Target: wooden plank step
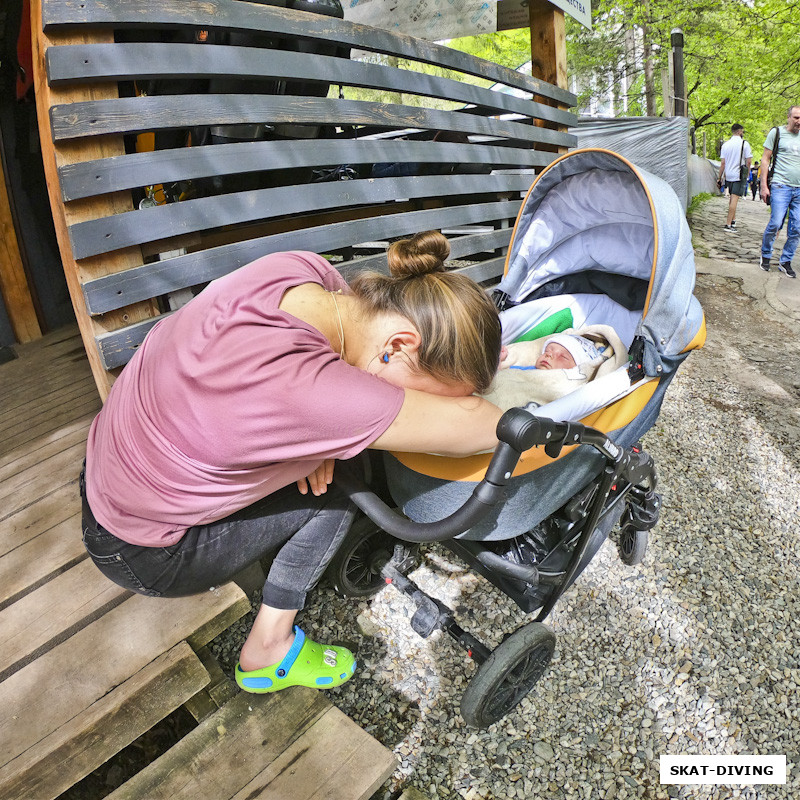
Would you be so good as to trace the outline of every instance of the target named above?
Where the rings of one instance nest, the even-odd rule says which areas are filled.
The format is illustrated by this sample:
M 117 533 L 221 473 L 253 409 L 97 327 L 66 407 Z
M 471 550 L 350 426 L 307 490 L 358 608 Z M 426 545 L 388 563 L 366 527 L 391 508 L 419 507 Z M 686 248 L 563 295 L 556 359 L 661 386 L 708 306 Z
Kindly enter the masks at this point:
M 0 519 L 17 511 L 29 504 L 31 497 L 41 497 L 66 484 L 70 483 L 74 486 L 79 475 L 86 450 L 86 428 L 81 428 L 71 437 L 63 437 L 45 448 L 36 449 L 39 456 L 38 462 L 22 469 L 24 462 L 22 458 L 17 460 L 18 469 L 11 472 L 5 480 L 0 478 Z
M 131 596 L 129 592 L 116 585 L 103 576 L 91 560 L 86 559 L 0 611 L 0 641 L 4 642 L 0 655 L 0 683 L 11 673 L 90 623 L 104 612 Z
M 241 692 L 166 753 L 110 795 L 106 800 L 192 800 L 201 797 L 223 800 L 256 800 L 263 797 L 272 800 L 367 800 L 393 772 L 397 762 L 392 753 L 331 704 L 321 693 L 311 689 L 292 688 L 270 695 L 251 695 Z
M 14 479 L 19 473 L 37 466 L 68 448 L 78 445 L 85 450 L 85 445 L 91 423 L 94 418 L 94 414 L 90 414 L 68 425 L 60 427 L 48 435 L 42 437 L 34 444 L 27 448 L 20 448 L 16 451 L 14 456 L 6 459 L 0 459 L 0 484 L 5 495 L 6 482 Z
M 145 666 L 134 675 L 0 769 L 0 797 L 31 800 L 52 800 L 90 773 L 204 688 L 210 682 L 208 673 L 189 645 L 181 642 Z M 4 727 L 2 736 L 13 736 L 14 726 Z M 91 660 L 87 660 L 86 669 L 91 670 Z
M 37 420 L 28 428 L 16 429 L 4 440 L 0 455 L 12 454 L 15 449 L 19 448 L 36 446 L 40 438 L 47 436 L 61 426 L 70 424 L 89 414 L 96 413 L 100 410 L 100 401 L 96 393 L 87 393 L 60 410 L 43 420 Z
M 76 512 L 66 519 L 11 550 L 0 557 L 0 608 L 10 600 L 28 592 L 80 561 L 88 558 L 79 534 L 81 527 L 80 513 Z
M 49 381 L 49 368 L 54 368 L 56 375 L 65 370 L 72 370 L 79 378 L 85 376 L 88 364 L 80 337 L 71 335 L 67 339 L 42 348 L 35 342 L 15 347 L 18 358 L 3 365 L 3 386 L 0 392 L 0 399 L 6 400 L 15 397 L 21 390 L 30 396 L 36 396 L 37 392 L 47 389 Z
M 77 477 L 70 482 L 42 497 L 36 499 L 28 505 L 6 517 L 0 509 L 0 556 L 31 540 L 43 532 L 75 516 L 80 520 L 80 498 Z M 78 535 L 80 531 L 80 521 L 74 535 Z
M 69 386 L 94 387 L 90 373 L 87 379 L 86 370 L 77 370 L 75 364 L 55 362 L 28 366 L 28 371 L 32 374 L 25 379 L 10 380 L 7 376 L 3 376 L 11 384 L 8 394 L 0 399 L 3 408 L 11 413 L 21 410 L 30 411 L 37 408 L 42 399 L 56 397 Z M 3 425 L 7 422 L 3 418 Z
M 100 404 L 94 385 L 88 380 L 76 381 L 68 376 L 64 386 L 56 387 L 51 391 L 38 397 L 32 401 L 20 396 L 15 408 L 8 404 L 8 411 L 4 414 L 3 429 L 4 434 L 10 436 L 15 434 L 19 428 L 53 418 L 59 410 L 80 402 L 93 393 L 99 410 Z
M 250 603 L 242 591 L 233 584 L 228 583 L 211 591 L 185 598 L 167 600 L 135 595 L 6 679 L 0 686 L 0 766 L 12 761 L 67 723 L 162 654 L 183 640 L 200 647 L 250 610 Z M 83 731 L 75 730 L 72 735 L 81 735 Z

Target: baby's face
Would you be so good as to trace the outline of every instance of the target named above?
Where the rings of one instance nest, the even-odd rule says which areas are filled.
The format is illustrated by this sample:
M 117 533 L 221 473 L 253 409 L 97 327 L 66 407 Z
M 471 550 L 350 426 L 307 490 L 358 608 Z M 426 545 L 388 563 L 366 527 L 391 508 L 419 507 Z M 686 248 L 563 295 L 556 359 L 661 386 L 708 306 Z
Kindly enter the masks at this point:
M 536 368 L 541 369 L 570 369 L 576 366 L 575 360 L 566 348 L 555 342 L 549 343 L 535 363 Z

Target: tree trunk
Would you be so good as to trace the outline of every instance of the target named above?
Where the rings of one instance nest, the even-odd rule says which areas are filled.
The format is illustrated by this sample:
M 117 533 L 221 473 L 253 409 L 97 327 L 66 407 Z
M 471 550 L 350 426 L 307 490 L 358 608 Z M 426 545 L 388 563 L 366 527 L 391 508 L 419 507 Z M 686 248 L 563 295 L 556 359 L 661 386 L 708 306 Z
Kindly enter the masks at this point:
M 636 58 L 636 52 L 635 29 L 626 26 L 624 36 L 624 69 L 623 92 L 623 109 L 626 114 L 628 113 L 631 101 L 631 88 L 635 78 Z
M 649 37 L 649 31 L 648 27 L 645 23 L 642 27 L 643 43 L 644 77 L 645 92 L 646 112 L 647 116 L 656 116 L 656 101 L 654 77 L 654 70 L 652 46 Z

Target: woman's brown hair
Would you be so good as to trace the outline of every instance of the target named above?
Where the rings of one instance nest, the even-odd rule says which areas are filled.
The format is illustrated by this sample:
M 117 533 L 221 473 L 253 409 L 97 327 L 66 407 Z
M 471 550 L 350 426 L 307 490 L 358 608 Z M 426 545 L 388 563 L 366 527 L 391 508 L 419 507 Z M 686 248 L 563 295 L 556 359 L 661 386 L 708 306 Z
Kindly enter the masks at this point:
M 440 380 L 471 385 L 479 393 L 486 392 L 498 368 L 501 346 L 501 326 L 496 308 L 483 289 L 468 277 L 445 269 L 444 262 L 451 252 L 448 240 L 438 231 L 428 231 L 407 239 L 394 242 L 388 249 L 389 276 L 371 272 L 359 274 L 351 283 L 351 287 L 370 312 L 395 312 L 413 323 L 421 337 L 418 359 L 419 370 Z

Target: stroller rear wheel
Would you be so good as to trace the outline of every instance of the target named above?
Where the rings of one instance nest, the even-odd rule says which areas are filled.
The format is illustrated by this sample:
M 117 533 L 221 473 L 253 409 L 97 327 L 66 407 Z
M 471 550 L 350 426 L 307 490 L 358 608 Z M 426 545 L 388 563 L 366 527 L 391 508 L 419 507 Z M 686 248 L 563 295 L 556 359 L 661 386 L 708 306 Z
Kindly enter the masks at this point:
M 391 558 L 396 539 L 381 529 L 365 516 L 358 514 L 350 529 L 326 570 L 326 577 L 338 595 L 345 597 L 366 597 L 375 594 L 386 583 L 381 576 L 381 569 Z
M 460 708 L 462 716 L 469 726 L 481 728 L 487 727 L 507 714 L 529 693 L 547 669 L 555 648 L 555 635 L 547 626 L 538 622 L 533 622 L 516 630 L 497 646 L 489 657 L 479 668 L 463 695 Z
M 628 529 L 621 532 L 619 538 L 617 546 L 619 556 L 622 562 L 629 566 L 634 566 L 640 564 L 643 560 L 647 549 L 648 541 L 648 532 L 646 531 Z

